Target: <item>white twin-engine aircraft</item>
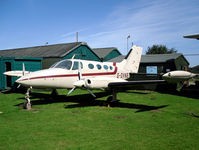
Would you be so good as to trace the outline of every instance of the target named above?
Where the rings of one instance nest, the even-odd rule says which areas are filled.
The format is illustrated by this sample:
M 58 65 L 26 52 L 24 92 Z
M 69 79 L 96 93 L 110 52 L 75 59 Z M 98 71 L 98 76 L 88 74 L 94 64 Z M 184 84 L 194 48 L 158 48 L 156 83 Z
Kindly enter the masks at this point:
M 124 60 L 120 63 L 104 62 L 91 61 L 75 59 L 66 59 L 58 62 L 53 65 L 48 69 L 32 72 L 25 71 L 25 68 L 23 64 L 23 71 L 11 71 L 3 73 L 9 76 L 16 76 L 20 77 L 16 82 L 20 85 L 27 87 L 28 89 L 25 96 L 26 100 L 24 103 L 24 108 L 28 109 L 31 108 L 30 98 L 29 93 L 32 88 L 39 89 L 53 89 L 51 90 L 60 89 L 72 89 L 68 93 L 68 95 L 73 92 L 77 88 L 85 89 L 94 97 L 96 97 L 94 93 L 92 93 L 91 89 L 110 89 L 113 91 L 113 95 L 111 99 L 109 97 L 109 101 L 116 101 L 116 94 L 115 90 L 117 86 L 123 84 L 130 83 L 126 79 L 130 77 L 130 73 L 137 73 L 139 67 L 142 51 L 142 47 L 133 46 Z
M 164 82 L 164 80 L 155 80 L 133 81 L 129 81 L 125 80 L 130 77 L 130 73 L 137 73 L 139 67 L 142 51 L 142 47 L 133 46 L 123 61 L 119 63 L 90 61 L 75 59 L 68 59 L 60 61 L 56 63 L 48 69 L 32 72 L 25 71 L 25 68 L 23 64 L 23 71 L 10 71 L 3 74 L 11 76 L 16 76 L 20 77 L 16 82 L 20 85 L 27 87 L 28 89 L 25 96 L 26 100 L 24 103 L 24 108 L 28 109 L 31 108 L 30 98 L 29 93 L 32 88 L 47 89 L 53 89 L 51 90 L 60 89 L 72 89 L 68 93 L 68 95 L 73 92 L 77 88 L 85 89 L 94 97 L 96 97 L 94 93 L 92 93 L 91 89 L 100 89 L 102 90 L 107 89 L 112 90 L 113 96 L 108 98 L 108 101 L 116 101 L 116 88 L 121 87 L 137 85 L 151 83 L 157 83 Z

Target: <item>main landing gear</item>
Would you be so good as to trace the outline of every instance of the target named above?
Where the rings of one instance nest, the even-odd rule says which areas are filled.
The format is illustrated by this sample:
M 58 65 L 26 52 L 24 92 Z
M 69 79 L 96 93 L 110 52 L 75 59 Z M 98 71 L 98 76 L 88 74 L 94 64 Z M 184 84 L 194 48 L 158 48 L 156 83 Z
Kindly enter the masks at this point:
M 118 100 L 117 99 L 117 94 L 116 89 L 112 89 L 112 96 L 109 96 L 107 99 L 108 107 L 111 107 L 111 104 L 114 104 L 120 101 Z
M 30 92 L 32 88 L 31 86 L 29 89 L 28 87 L 25 97 L 26 101 L 24 103 L 24 107 L 23 105 L 24 109 L 30 110 L 32 105 L 30 101 Z

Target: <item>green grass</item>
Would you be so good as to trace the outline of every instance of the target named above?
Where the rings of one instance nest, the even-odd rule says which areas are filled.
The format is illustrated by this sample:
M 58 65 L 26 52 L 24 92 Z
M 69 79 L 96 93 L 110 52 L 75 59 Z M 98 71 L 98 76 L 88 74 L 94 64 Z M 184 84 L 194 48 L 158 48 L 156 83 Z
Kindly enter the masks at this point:
M 36 92 L 32 93 L 33 109 L 29 111 L 22 108 L 22 104 L 24 101 L 24 94 L 0 94 L 0 112 L 4 112 L 0 114 L 0 149 L 4 150 L 15 149 L 13 150 L 52 149 L 79 149 L 88 150 L 92 149 L 96 150 L 111 149 L 117 150 L 124 149 L 156 150 L 181 149 L 199 149 L 199 119 L 197 115 L 199 115 L 199 99 L 160 93 L 143 91 L 131 91 L 119 93 L 118 97 L 121 101 L 109 108 L 105 101 L 108 95 L 98 91 L 94 91 L 99 98 L 94 101 L 86 91 L 77 90 L 68 97 L 64 95 L 68 92 L 60 89 L 58 98 L 54 99 L 50 97 L 49 92 L 44 92 L 40 93 Z

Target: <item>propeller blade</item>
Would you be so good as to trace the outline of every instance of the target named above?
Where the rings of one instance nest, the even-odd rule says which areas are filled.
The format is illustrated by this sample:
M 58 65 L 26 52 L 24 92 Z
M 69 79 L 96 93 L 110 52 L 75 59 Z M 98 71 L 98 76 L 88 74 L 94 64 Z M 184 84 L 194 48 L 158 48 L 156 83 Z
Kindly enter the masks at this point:
M 20 84 L 16 87 L 18 88 L 22 85 Z
M 80 81 L 82 78 L 81 65 L 80 60 L 78 63 L 78 77 Z
M 71 94 L 76 88 L 75 86 L 74 88 L 73 88 L 69 91 L 67 95 Z
M 93 93 L 91 93 L 93 92 L 88 89 L 85 89 L 94 97 L 95 97 L 97 96 Z
M 25 73 L 25 66 L 23 62 L 23 70 L 22 74 L 24 77 Z

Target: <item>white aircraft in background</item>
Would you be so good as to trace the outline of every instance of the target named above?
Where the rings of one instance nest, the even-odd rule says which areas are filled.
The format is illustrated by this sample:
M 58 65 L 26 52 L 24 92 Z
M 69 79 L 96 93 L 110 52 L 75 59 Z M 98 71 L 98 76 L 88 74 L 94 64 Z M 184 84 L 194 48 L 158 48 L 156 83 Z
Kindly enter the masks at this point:
M 172 71 L 164 74 L 164 75 L 161 77 L 169 83 L 178 83 L 190 80 L 191 79 L 195 80 L 195 78 L 199 76 L 198 74 L 195 74 L 187 71 L 177 70 L 176 71 Z
M 130 77 L 130 73 L 137 73 L 139 67 L 142 51 L 142 47 L 133 46 L 123 61 L 119 63 L 90 61 L 75 59 L 68 59 L 57 62 L 48 69 L 32 72 L 25 71 L 25 68 L 23 64 L 23 71 L 11 71 L 3 73 L 9 76 L 16 76 L 20 77 L 16 82 L 20 85 L 27 87 L 28 89 L 25 96 L 26 100 L 24 103 L 24 108 L 29 109 L 31 108 L 30 98 L 29 93 L 32 88 L 39 89 L 50 89 L 54 90 L 59 89 L 72 89 L 68 93 L 68 95 L 73 92 L 77 88 L 86 89 L 93 97 L 96 97 L 94 93 L 92 93 L 91 89 L 98 89 L 105 90 L 107 89 L 112 90 L 112 95 L 114 96 L 108 98 L 108 101 L 112 102 L 116 101 L 116 92 L 117 88 L 121 88 L 131 86 L 155 83 L 162 83 L 166 81 L 162 80 L 151 80 L 133 81 L 129 81 L 125 80 Z M 162 76 L 166 79 L 165 80 L 169 79 L 173 73 L 166 75 Z

